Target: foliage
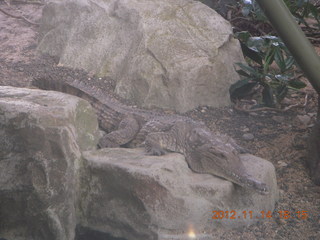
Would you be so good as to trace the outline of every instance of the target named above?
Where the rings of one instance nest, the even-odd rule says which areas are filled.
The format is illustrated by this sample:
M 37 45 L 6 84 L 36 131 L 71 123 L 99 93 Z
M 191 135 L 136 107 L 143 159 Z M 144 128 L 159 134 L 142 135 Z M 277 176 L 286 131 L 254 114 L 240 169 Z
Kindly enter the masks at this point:
M 241 1 L 243 2 L 241 7 L 241 11 L 243 15 L 243 16 L 247 17 L 249 16 L 253 19 L 261 21 L 267 21 L 267 19 L 262 10 L 259 6 L 257 2 L 254 0 L 245 0 Z
M 259 84 L 262 88 L 262 101 L 266 106 L 273 107 L 285 97 L 289 89 L 299 89 L 307 86 L 302 82 L 293 78 L 293 68 L 295 61 L 282 41 L 277 37 L 273 36 L 251 37 L 248 32 L 240 32 L 235 35 L 241 42 L 242 51 L 248 60 L 248 64 L 238 63 L 239 68 L 237 71 L 243 78 L 230 87 L 230 96 L 234 99 L 238 98 L 248 93 Z
M 316 25 L 315 23 L 313 27 L 318 27 L 316 28 L 320 29 L 320 17 L 318 8 L 315 3 L 313 3 L 309 0 L 284 0 L 289 9 L 293 15 L 294 16 L 295 16 L 299 23 L 303 23 L 305 26 L 310 27 L 306 19 L 311 17 L 312 18 L 316 20 Z
M 284 0 L 288 8 L 294 17 L 296 17 L 297 21 L 304 24 L 308 27 L 309 25 L 306 20 L 306 19 L 311 17 L 315 19 L 317 23 L 315 25 L 319 30 L 320 28 L 320 16 L 318 8 L 318 6 L 314 3 L 309 0 Z M 243 16 L 250 17 L 255 20 L 268 22 L 266 21 L 268 21 L 262 10 L 259 6 L 258 3 L 254 0 L 243 0 L 242 2 L 241 9 Z
M 262 87 L 262 103 L 267 106 L 273 107 L 285 97 L 289 89 L 293 89 L 297 90 L 307 86 L 303 82 L 293 77 L 295 61 L 282 41 L 278 37 L 270 35 L 255 37 L 251 36 L 249 32 L 242 31 L 235 34 L 236 38 L 240 39 L 242 50 L 247 60 L 247 64 L 241 63 L 237 63 L 239 68 L 237 71 L 243 78 L 230 87 L 230 95 L 233 100 L 245 96 L 258 86 Z M 298 22 L 303 24 L 308 28 L 315 28 L 320 29 L 320 16 L 316 5 L 308 0 L 284 0 L 291 12 Z M 267 23 L 268 21 L 263 12 L 255 0 L 243 0 L 241 6 L 241 12 L 243 16 L 250 19 L 255 22 L 262 22 Z M 316 19 L 311 27 L 307 20 L 309 18 Z

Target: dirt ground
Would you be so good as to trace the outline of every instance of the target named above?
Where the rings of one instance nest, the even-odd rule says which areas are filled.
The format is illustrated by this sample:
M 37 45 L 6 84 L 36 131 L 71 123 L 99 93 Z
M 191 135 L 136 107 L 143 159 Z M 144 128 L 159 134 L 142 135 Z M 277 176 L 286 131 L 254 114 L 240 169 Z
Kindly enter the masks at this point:
M 282 112 L 273 111 L 241 112 L 237 111 L 231 107 L 219 109 L 200 107 L 185 114 L 205 122 L 213 130 L 218 130 L 231 136 L 236 139 L 238 143 L 250 150 L 253 154 L 273 162 L 276 169 L 277 179 L 280 192 L 280 199 L 271 218 L 263 220 L 258 224 L 236 230 L 214 229 L 209 229 L 208 232 L 213 235 L 213 239 L 244 239 L 248 240 L 261 239 L 304 239 L 313 240 L 320 239 L 320 187 L 312 183 L 305 168 L 306 150 L 306 140 L 316 114 L 316 95 L 310 86 L 300 91 L 290 93 L 285 102 L 286 106 L 298 105 L 289 110 Z M 41 76 L 47 76 L 64 79 L 76 79 L 84 81 L 95 81 L 111 95 L 115 84 L 109 79 L 100 79 L 83 71 L 69 69 L 57 66 L 57 59 L 36 54 L 37 38 L 37 30 L 38 26 L 30 24 L 23 20 L 11 17 L 0 12 L 0 85 L 8 85 L 20 87 L 28 87 L 33 78 Z M 36 23 L 41 16 L 42 6 L 31 4 L 12 4 L 10 9 L 5 2 L 0 0 L 0 8 L 6 10 L 15 15 L 21 15 Z M 297 211 L 307 211 L 308 219 L 298 219 Z M 279 211 L 288 211 L 292 217 L 287 219 L 281 218 Z M 249 134 L 254 139 L 249 140 L 243 134 Z

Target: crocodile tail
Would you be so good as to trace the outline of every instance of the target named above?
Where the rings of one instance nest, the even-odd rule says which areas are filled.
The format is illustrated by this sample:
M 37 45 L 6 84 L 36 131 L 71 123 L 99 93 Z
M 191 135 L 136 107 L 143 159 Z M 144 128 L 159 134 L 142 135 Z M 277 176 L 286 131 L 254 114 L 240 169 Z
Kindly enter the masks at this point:
M 52 79 L 48 76 L 42 77 L 36 78 L 32 81 L 31 85 L 43 90 L 50 90 L 57 91 L 61 92 L 80 97 L 88 101 L 92 104 L 96 103 L 103 105 L 113 111 L 121 113 L 125 110 L 133 110 L 129 107 L 125 106 L 118 101 L 111 97 L 104 91 L 94 86 L 92 82 L 89 84 L 83 81 L 74 80 L 73 82 Z
M 88 93 L 77 87 L 73 86 L 74 85 L 67 82 L 57 80 L 53 80 L 47 77 L 39 77 L 41 78 L 36 78 L 32 81 L 31 85 L 43 90 L 51 90 L 66 93 L 72 95 L 77 96 L 88 101 L 92 104 L 98 103 L 99 101 L 98 99 Z
M 83 99 L 88 101 L 93 107 L 96 111 L 100 127 L 107 132 L 116 128 L 118 124 L 121 119 L 121 113 L 117 111 L 117 110 L 113 108 L 113 104 L 109 101 L 107 105 L 103 102 L 101 102 L 96 96 L 100 95 L 94 91 L 95 89 L 89 87 L 83 83 L 79 81 L 75 81 L 71 83 L 58 80 L 54 80 L 49 77 L 40 77 L 34 79 L 31 84 L 33 86 L 43 90 L 49 90 L 61 92 L 79 97 Z
M 60 91 L 61 87 L 62 87 L 60 81 L 54 81 L 50 79 L 42 77 L 37 77 L 39 78 L 34 78 L 31 83 L 31 85 L 40 89 L 45 90 L 49 90 Z

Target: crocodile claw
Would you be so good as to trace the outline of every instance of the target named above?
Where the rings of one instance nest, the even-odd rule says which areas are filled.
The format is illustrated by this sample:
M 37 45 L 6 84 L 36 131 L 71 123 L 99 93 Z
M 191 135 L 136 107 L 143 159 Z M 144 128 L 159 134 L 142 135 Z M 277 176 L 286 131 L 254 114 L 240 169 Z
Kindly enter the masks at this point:
M 166 152 L 166 151 L 160 148 L 153 147 L 148 150 L 147 151 L 147 152 L 149 155 L 158 156 L 164 155 Z
M 111 141 L 106 134 L 104 137 L 100 138 L 100 139 L 98 143 L 98 147 L 101 148 L 113 148 L 120 147 L 120 145 L 116 143 Z

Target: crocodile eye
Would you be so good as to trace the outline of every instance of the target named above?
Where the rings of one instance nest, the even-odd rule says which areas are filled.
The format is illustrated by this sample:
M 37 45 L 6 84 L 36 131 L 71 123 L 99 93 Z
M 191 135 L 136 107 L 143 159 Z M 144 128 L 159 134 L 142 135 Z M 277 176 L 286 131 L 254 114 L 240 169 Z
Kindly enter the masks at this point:
M 227 159 L 227 157 L 224 153 L 220 152 L 213 152 L 213 156 L 214 154 L 217 158 L 222 159 Z
M 192 146 L 197 147 L 202 145 L 206 143 L 206 136 L 202 133 L 201 129 L 200 129 L 194 128 L 196 129 L 192 129 L 189 139 L 190 142 Z
M 189 142 L 193 147 L 194 145 L 197 140 L 198 136 L 195 130 L 196 129 L 192 129 L 190 134 L 188 138 Z

